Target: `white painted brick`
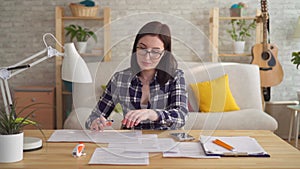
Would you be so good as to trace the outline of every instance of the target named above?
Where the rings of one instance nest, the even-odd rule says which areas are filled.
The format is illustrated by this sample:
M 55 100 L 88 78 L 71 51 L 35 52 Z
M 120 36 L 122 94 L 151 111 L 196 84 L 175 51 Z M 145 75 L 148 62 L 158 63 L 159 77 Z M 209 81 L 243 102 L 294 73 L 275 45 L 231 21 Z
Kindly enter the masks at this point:
M 8 0 L 6 1 L 1 1 L 0 10 L 0 56 L 0 67 L 13 64 L 42 49 L 43 45 L 41 39 L 43 34 L 47 32 L 55 33 L 55 6 L 64 6 L 66 10 L 66 14 L 70 15 L 68 4 L 75 0 L 28 0 L 24 1 L 18 0 Z M 123 19 L 131 15 L 138 14 L 142 14 L 146 12 L 158 12 L 183 19 L 198 27 L 205 37 L 209 35 L 209 18 L 209 9 L 218 6 L 222 15 L 229 15 L 229 7 L 238 1 L 234 0 L 219 1 L 205 0 L 197 1 L 191 0 L 96 0 L 94 1 L 102 7 L 107 6 L 111 7 L 112 20 Z M 292 51 L 300 50 L 300 39 L 296 40 L 291 38 L 293 32 L 300 12 L 300 1 L 290 0 L 272 0 L 269 4 L 269 9 L 271 21 L 271 40 L 278 45 L 279 49 L 278 57 L 284 69 L 285 73 L 284 81 L 279 85 L 272 88 L 272 100 L 291 100 L 296 99 L 295 91 L 300 90 L 300 83 L 294 83 L 300 81 L 300 70 L 295 69 L 295 65 L 291 64 L 290 57 Z M 15 77 L 10 80 L 12 87 L 19 85 L 55 85 L 55 79 L 54 60 L 42 64 L 22 73 L 22 76 Z M 129 37 L 113 45 L 113 60 L 121 60 L 130 54 L 132 46 L 133 37 Z M 173 41 L 173 49 L 176 56 L 181 57 L 186 60 L 198 60 L 197 56 L 184 44 L 179 42 Z M 192 41 L 199 41 L 199 50 L 205 50 L 202 44 L 209 44 L 201 37 L 196 37 L 191 33 L 179 24 L 171 31 L 179 31 Z M 134 21 L 130 21 L 127 25 L 117 28 L 113 36 L 122 36 L 122 32 L 127 32 L 134 35 L 140 27 Z M 225 26 L 220 32 L 220 44 L 225 45 L 219 47 L 223 50 L 230 50 L 230 46 L 228 38 L 225 31 L 226 25 L 221 26 Z M 256 12 L 256 8 L 260 8 L 257 1 L 245 0 L 249 7 L 247 11 L 249 15 Z M 248 63 L 251 58 L 243 57 L 245 58 L 221 58 L 225 61 L 234 61 Z M 98 25 L 93 23 L 86 23 L 97 30 Z M 247 49 L 251 48 L 251 41 L 247 43 Z M 113 37 L 111 39 L 119 39 Z M 41 75 L 45 75 L 46 79 Z M 32 79 L 29 81 L 25 80 Z

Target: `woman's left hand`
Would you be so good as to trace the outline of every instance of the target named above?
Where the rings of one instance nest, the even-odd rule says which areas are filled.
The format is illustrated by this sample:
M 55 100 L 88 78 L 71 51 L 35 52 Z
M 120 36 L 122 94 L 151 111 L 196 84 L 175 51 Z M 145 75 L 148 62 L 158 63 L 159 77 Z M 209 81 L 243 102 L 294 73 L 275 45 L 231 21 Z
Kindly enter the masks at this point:
M 139 124 L 141 121 L 149 119 L 149 120 L 154 121 L 158 119 L 158 115 L 157 114 L 154 110 L 150 109 L 141 109 L 137 110 L 132 110 L 128 112 L 125 116 L 125 117 L 122 122 L 122 124 L 126 126 L 127 128 L 131 128 Z

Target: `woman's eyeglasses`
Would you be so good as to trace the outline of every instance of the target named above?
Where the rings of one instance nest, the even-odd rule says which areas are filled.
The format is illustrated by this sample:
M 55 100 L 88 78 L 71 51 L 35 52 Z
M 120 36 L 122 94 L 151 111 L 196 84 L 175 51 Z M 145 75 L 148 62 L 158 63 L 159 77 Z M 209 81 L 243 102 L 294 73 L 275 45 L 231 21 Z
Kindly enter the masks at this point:
M 164 52 L 165 51 L 160 51 L 152 50 L 148 51 L 147 48 L 139 47 L 137 47 L 137 55 L 146 56 L 148 53 L 151 60 L 152 59 L 157 59 L 161 57 L 161 56 Z

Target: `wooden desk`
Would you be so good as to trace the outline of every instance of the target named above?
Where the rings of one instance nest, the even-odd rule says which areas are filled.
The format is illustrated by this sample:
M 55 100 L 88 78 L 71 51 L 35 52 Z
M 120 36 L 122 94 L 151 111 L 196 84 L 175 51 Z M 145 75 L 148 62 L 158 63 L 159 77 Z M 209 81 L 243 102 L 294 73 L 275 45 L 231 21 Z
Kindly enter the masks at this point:
M 224 131 L 202 132 L 199 130 L 194 130 L 189 133 L 198 139 L 199 134 L 207 134 L 211 133 L 218 136 L 233 136 L 244 135 L 254 137 L 271 156 L 270 158 L 240 157 L 225 157 L 218 159 L 202 159 L 180 158 L 163 158 L 161 153 L 150 153 L 150 164 L 147 166 L 128 166 L 106 165 L 88 165 L 91 156 L 95 149 L 98 145 L 91 143 L 86 143 L 86 148 L 87 156 L 83 156 L 79 158 L 74 158 L 71 154 L 72 150 L 77 143 L 44 143 L 44 147 L 40 150 L 24 153 L 24 159 L 18 163 L 0 164 L 0 168 L 8 169 L 13 168 L 48 169 L 46 168 L 57 169 L 66 169 L 105 168 L 157 168 L 161 169 L 184 168 L 259 168 L 300 168 L 300 151 L 299 151 L 271 132 L 269 131 Z M 42 137 L 39 131 L 25 131 L 25 136 L 33 136 Z M 151 131 L 146 131 L 143 133 L 156 133 L 159 137 L 163 137 L 167 135 L 167 132 Z M 48 138 L 53 131 L 51 130 L 46 130 L 45 133 Z

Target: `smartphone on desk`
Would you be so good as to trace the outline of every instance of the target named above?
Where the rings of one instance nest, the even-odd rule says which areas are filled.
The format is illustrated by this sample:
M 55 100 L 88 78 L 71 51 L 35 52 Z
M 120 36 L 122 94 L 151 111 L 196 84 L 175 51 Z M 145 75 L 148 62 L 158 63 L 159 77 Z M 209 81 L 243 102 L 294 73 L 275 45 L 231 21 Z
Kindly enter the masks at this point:
M 183 132 L 178 132 L 174 133 L 170 133 L 170 136 L 176 140 L 179 141 L 191 141 L 195 139 L 195 138 L 187 133 Z

